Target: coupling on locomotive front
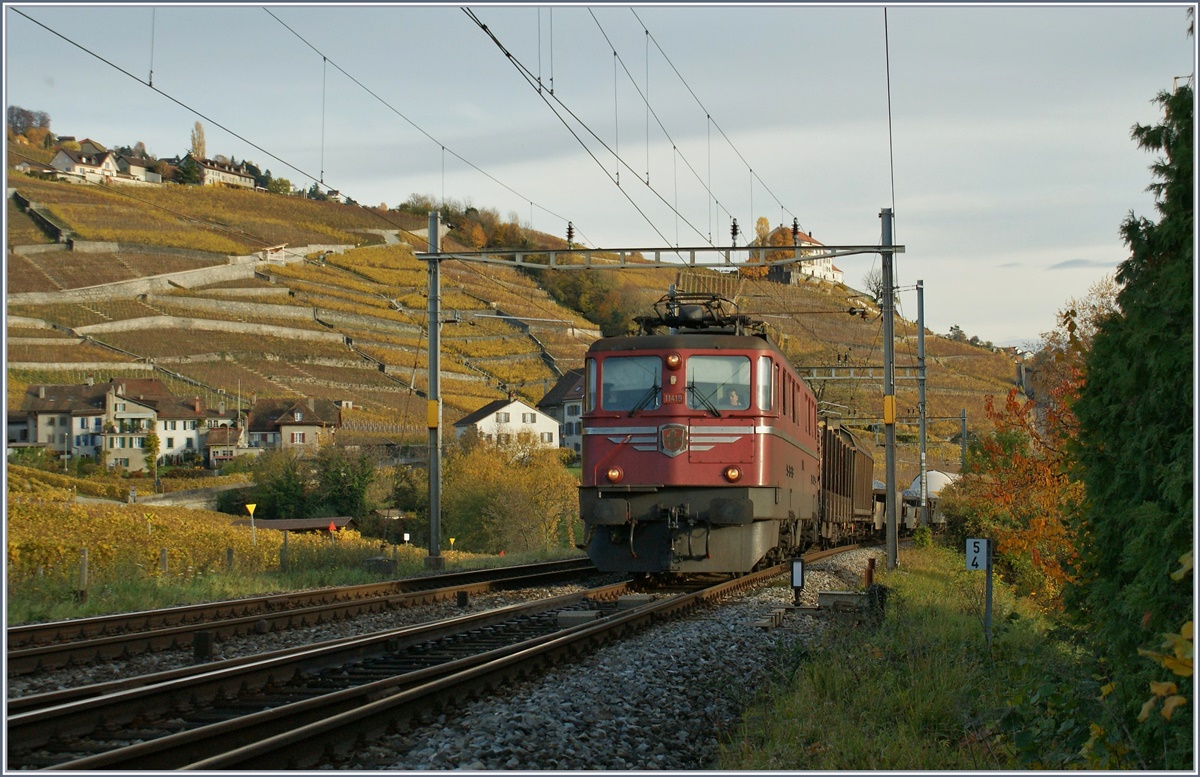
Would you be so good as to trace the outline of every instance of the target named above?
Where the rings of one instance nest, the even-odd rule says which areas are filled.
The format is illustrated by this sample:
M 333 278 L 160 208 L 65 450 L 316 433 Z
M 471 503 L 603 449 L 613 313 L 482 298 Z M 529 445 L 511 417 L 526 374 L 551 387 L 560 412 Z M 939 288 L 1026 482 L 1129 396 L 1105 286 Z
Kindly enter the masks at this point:
M 639 334 L 604 338 L 593 344 L 586 356 L 580 503 L 587 553 L 600 570 L 652 574 L 741 573 L 797 555 L 837 527 L 821 527 L 821 461 L 825 426 L 819 422 L 816 398 L 760 323 L 740 314 L 729 300 L 710 294 L 671 294 L 656 302 L 653 315 L 638 317 Z

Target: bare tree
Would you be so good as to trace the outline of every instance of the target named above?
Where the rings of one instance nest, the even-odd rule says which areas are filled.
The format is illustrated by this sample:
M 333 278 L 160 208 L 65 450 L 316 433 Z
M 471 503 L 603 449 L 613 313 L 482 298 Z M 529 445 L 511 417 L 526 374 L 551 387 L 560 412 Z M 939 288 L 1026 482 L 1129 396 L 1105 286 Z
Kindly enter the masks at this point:
M 206 158 L 206 146 L 204 132 L 201 122 L 196 121 L 191 136 L 191 152 L 193 157 L 198 160 Z
M 862 281 L 866 290 L 870 293 L 877 304 L 881 304 L 885 287 L 883 274 L 881 266 L 875 266 L 865 275 Z

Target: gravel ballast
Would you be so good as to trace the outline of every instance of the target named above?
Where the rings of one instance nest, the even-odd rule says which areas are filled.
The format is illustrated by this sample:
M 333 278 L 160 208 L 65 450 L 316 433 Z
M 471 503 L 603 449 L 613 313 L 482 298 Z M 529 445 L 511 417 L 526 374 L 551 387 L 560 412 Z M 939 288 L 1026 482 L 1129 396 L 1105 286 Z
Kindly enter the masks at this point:
M 554 667 L 538 678 L 514 684 L 507 691 L 446 712 L 432 722 L 372 743 L 337 767 L 364 770 L 699 770 L 712 768 L 722 734 L 737 730 L 742 713 L 764 687 L 783 672 L 791 649 L 819 637 L 830 617 L 789 610 L 776 628 L 763 628 L 763 620 L 794 604 L 794 593 L 786 576 L 767 586 L 738 594 L 725 601 L 599 649 L 582 661 Z M 215 644 L 213 660 L 227 659 L 476 612 L 521 601 L 579 590 L 579 585 L 478 595 L 464 608 L 448 603 L 362 616 L 349 620 L 267 634 L 237 637 Z M 148 653 L 123 660 L 41 674 L 8 677 L 9 699 L 192 665 L 191 649 Z M 807 565 L 800 607 L 816 608 L 818 591 L 860 588 L 870 557 L 880 565 L 886 554 L 882 548 L 858 549 Z
M 765 629 L 756 624 L 772 612 L 793 605 L 795 595 L 785 579 L 783 585 L 761 588 L 681 620 L 672 622 L 599 650 L 581 663 L 552 668 L 541 678 L 513 686 L 507 694 L 473 702 L 428 724 L 383 740 L 354 755 L 341 768 L 381 770 L 699 770 L 712 768 L 722 733 L 737 728 L 741 714 L 760 689 L 779 672 L 785 650 L 819 636 L 826 618 L 790 611 L 777 628 Z M 884 559 L 883 549 L 859 549 L 811 564 L 806 571 L 801 607 L 816 607 L 818 590 L 851 590 L 861 582 L 870 558 Z

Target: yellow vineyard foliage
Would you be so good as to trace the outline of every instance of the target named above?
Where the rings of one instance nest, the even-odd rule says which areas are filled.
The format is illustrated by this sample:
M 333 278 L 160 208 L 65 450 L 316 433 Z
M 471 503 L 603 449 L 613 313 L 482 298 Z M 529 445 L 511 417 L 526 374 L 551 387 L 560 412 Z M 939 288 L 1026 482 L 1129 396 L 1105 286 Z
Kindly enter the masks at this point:
M 137 488 L 140 494 L 148 494 L 154 489 L 150 480 L 127 479 L 118 477 L 101 478 L 97 477 L 82 478 L 11 464 L 8 468 L 8 491 L 28 492 L 40 489 L 58 489 L 69 499 L 75 494 L 118 500 L 125 499 L 131 487 Z M 216 477 L 192 478 L 185 477 L 175 478 L 165 475 L 160 478 L 159 486 L 162 493 L 209 488 L 233 484 L 250 484 L 249 476 L 243 473 Z
M 224 569 L 227 549 L 232 549 L 239 568 L 255 571 L 277 569 L 284 534 L 261 526 L 252 534 L 250 527 L 233 525 L 239 518 L 222 513 L 173 507 L 92 503 L 87 504 L 40 498 L 40 494 L 21 495 L 10 490 L 8 502 L 8 534 L 7 553 L 9 582 L 38 574 L 73 575 L 78 568 L 81 548 L 87 548 L 89 568 L 100 575 L 106 570 L 139 570 L 152 577 L 161 575 L 160 552 L 167 549 L 169 573 L 174 577 L 188 578 Z M 289 534 L 289 552 L 329 546 L 330 537 L 323 533 Z M 358 548 L 365 552 L 378 545 L 362 538 L 357 531 L 347 529 L 337 532 L 336 541 L 341 548 Z

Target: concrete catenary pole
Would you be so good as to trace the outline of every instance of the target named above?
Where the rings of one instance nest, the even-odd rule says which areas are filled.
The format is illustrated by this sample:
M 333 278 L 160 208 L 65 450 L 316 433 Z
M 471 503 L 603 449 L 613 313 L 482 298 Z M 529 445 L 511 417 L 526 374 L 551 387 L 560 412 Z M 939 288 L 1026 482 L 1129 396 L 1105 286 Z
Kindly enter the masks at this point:
M 967 453 L 967 412 L 964 407 L 961 412 L 961 438 L 960 445 L 961 449 L 960 460 L 960 471 L 965 473 L 965 469 Z
M 882 228 L 882 248 L 883 300 L 882 299 L 884 370 L 885 478 L 886 484 L 885 504 L 887 556 L 887 569 L 896 569 L 898 556 L 898 525 L 897 521 L 895 453 L 896 433 L 896 413 L 894 347 L 894 283 L 892 221 L 892 212 L 889 207 L 881 210 Z
M 920 471 L 920 504 L 919 525 L 930 526 L 928 512 L 927 453 L 927 415 L 926 392 L 926 371 L 923 280 L 918 280 L 916 284 L 918 307 L 918 364 Z
M 427 404 L 429 496 L 429 519 L 430 523 L 429 554 L 425 561 L 428 568 L 439 569 L 444 568 L 444 559 L 440 553 L 441 460 L 442 456 L 441 433 L 442 411 L 440 395 L 440 331 L 441 327 L 440 292 L 440 212 L 434 211 L 429 214 L 428 229 L 428 241 L 430 257 L 428 265 L 428 335 L 429 343 Z

